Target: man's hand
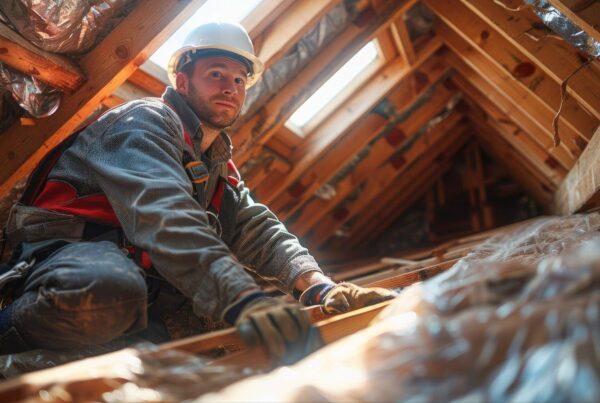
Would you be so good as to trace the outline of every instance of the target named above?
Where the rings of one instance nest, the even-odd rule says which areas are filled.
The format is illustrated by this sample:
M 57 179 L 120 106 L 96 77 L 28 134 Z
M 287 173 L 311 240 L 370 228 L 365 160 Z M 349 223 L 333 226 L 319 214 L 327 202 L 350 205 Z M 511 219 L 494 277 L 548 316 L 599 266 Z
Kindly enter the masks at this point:
M 300 302 L 307 305 L 323 304 L 323 310 L 329 313 L 344 313 L 356 309 L 382 302 L 396 297 L 397 293 L 384 288 L 380 288 L 376 287 L 370 288 L 361 287 L 351 283 L 342 283 L 335 285 L 319 284 L 308 288 L 300 297 Z
M 235 323 L 239 333 L 248 345 L 262 344 L 268 349 L 271 355 L 279 359 L 285 356 L 293 349 L 301 346 L 305 343 L 311 323 L 307 313 L 301 310 L 302 307 L 298 304 L 287 303 L 275 298 L 262 297 L 253 300 L 244 306 Z

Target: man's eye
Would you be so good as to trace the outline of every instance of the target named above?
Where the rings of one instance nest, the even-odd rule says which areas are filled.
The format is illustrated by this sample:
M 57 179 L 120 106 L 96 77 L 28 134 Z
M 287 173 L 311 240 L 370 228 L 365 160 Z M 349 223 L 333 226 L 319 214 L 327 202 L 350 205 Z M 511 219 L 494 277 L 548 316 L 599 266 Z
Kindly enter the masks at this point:
M 245 85 L 245 80 L 242 78 L 236 78 L 235 81 L 236 83 L 241 85 Z
M 214 71 L 210 73 L 210 76 L 214 78 L 219 78 L 221 77 L 221 73 L 217 71 Z

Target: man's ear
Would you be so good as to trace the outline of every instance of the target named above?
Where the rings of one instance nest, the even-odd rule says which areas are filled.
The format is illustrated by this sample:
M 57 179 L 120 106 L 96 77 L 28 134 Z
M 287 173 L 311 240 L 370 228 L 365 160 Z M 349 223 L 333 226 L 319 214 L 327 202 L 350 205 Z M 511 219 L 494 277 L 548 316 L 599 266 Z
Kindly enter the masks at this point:
M 176 87 L 177 92 L 181 93 L 183 95 L 188 95 L 189 81 L 189 77 L 185 74 L 179 71 L 176 75 L 175 79 Z

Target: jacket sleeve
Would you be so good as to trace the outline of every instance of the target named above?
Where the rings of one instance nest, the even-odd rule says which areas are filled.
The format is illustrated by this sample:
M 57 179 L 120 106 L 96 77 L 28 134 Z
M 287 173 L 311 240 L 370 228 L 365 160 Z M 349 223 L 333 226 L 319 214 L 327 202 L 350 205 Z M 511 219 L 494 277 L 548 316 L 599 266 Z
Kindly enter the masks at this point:
M 193 199 L 191 184 L 182 166 L 182 156 L 184 144 L 181 122 L 171 109 L 157 101 L 135 104 L 104 127 L 102 133 L 93 133 L 95 139 L 89 146 L 85 161 L 113 208 L 127 238 L 135 245 L 147 251 L 157 271 L 168 281 L 193 301 L 195 314 L 216 318 L 220 317 L 225 307 L 234 301 L 240 292 L 257 286 L 255 282 L 232 255 L 229 249 L 209 226 L 206 211 Z
M 322 272 L 314 258 L 286 228 L 279 220 L 265 205 L 254 202 L 248 189 L 243 182 L 239 182 L 240 200 L 238 210 L 235 233 L 231 249 L 244 265 L 275 284 L 284 292 L 289 293 L 293 292 L 293 284 L 300 275 L 313 271 Z

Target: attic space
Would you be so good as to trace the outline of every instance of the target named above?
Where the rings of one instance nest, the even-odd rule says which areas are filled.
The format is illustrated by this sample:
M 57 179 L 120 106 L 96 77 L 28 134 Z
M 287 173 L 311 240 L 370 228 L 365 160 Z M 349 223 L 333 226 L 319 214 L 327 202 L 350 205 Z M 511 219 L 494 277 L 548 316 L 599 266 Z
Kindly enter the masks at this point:
M 132 348 L 46 370 L 32 373 L 33 378 L 0 382 L 0 400 L 35 399 L 51 392 L 62 372 L 65 401 L 178 401 L 198 398 L 202 401 L 385 401 L 394 400 L 545 401 L 599 401 L 599 321 L 600 229 L 600 0 L 95 0 L 85 1 L 1 0 L 0 13 L 0 221 L 4 223 L 25 189 L 28 176 L 45 156 L 71 134 L 111 109 L 140 98 L 161 97 L 169 85 L 167 60 L 196 25 L 213 20 L 233 21 L 245 27 L 265 68 L 260 82 L 248 89 L 240 115 L 227 132 L 233 144 L 233 160 L 254 201 L 266 205 L 311 254 L 331 279 L 398 291 L 396 301 L 335 316 L 307 307 L 325 346 L 298 363 L 273 362 L 259 346 L 250 347 L 218 323 L 208 333 L 162 346 Z M 280 283 L 259 277 L 250 267 L 249 272 L 269 295 L 282 299 Z M 76 376 L 84 367 L 97 369 L 99 376 Z M 183 371 L 192 381 L 178 385 L 177 371 Z M 54 356 L 47 362 L 64 363 L 74 358 Z M 5 262 L 13 251 L 8 244 L 0 256 Z M 77 387 L 86 384 L 89 396 Z

